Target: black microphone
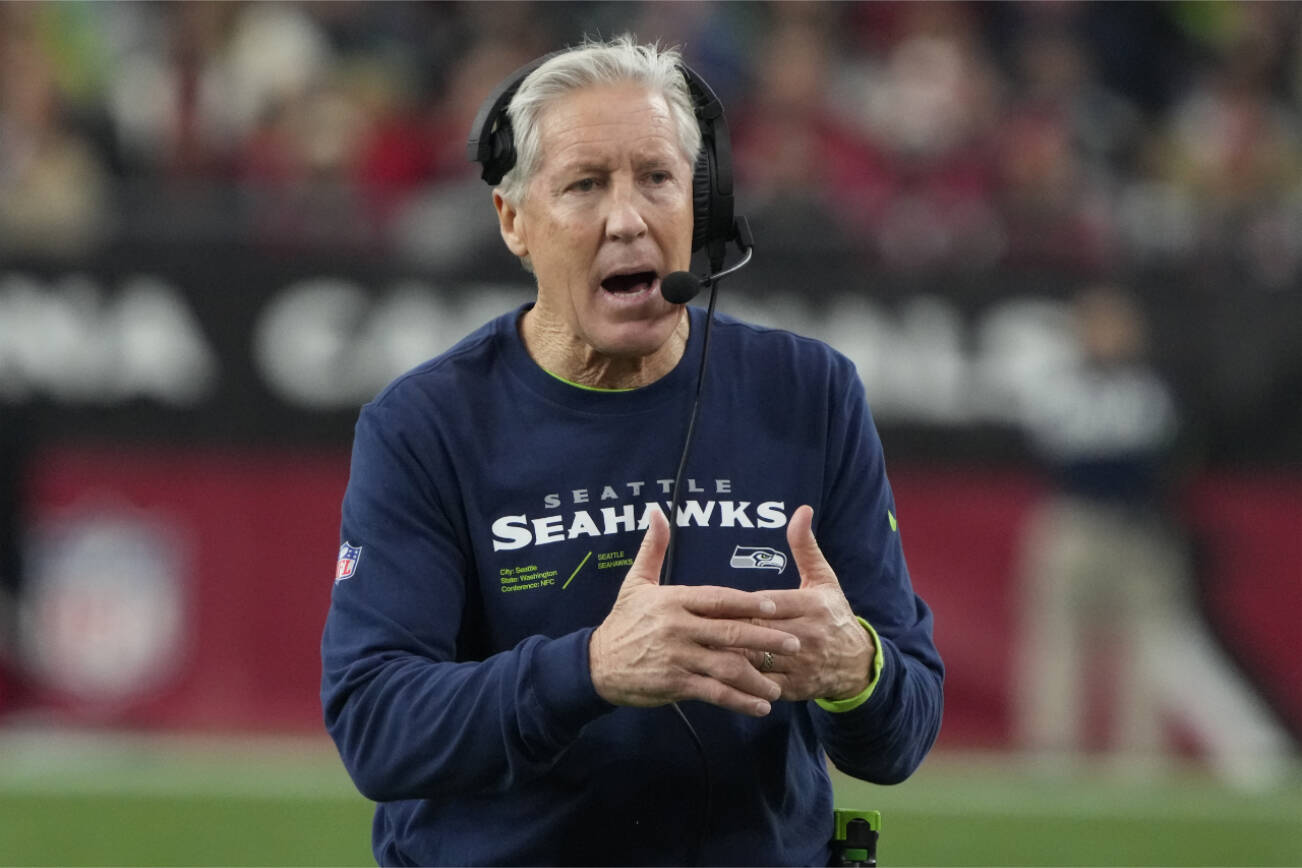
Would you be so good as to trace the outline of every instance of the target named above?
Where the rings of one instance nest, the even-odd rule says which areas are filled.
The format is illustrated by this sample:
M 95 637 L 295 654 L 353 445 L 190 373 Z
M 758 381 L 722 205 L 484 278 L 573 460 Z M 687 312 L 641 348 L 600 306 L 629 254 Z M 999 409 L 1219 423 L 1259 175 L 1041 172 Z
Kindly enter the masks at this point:
M 685 304 L 697 296 L 703 287 L 703 281 L 695 275 L 687 271 L 675 271 L 665 276 L 661 282 L 661 294 L 664 299 L 675 304 Z
M 744 254 L 743 258 L 733 266 L 702 277 L 697 276 L 687 271 L 675 271 L 665 276 L 661 282 L 661 294 L 664 299 L 675 304 L 684 304 L 695 298 L 703 288 L 711 285 L 722 277 L 733 273 L 749 263 L 752 257 L 753 242 L 748 223 L 744 217 L 737 217 L 735 223 L 733 241 Z M 720 262 L 713 267 L 719 267 Z

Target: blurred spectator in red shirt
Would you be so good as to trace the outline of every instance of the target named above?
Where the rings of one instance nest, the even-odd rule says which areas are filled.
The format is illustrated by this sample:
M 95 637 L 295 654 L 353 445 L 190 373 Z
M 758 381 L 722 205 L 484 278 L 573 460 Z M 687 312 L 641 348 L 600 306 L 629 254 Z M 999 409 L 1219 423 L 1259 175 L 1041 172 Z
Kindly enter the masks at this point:
M 1118 253 L 1113 228 L 1113 209 L 1122 170 L 1134 150 L 1139 129 L 1139 112 L 1122 98 L 1106 90 L 1097 79 L 1079 40 L 1058 26 L 1033 27 L 1016 45 L 1017 86 L 1000 134 L 1001 206 L 1008 232 L 1007 265 L 1019 266 L 1062 267 L 1097 272 L 1111 265 Z
M 839 102 L 888 161 L 888 191 L 884 206 L 871 212 L 865 228 L 887 265 L 906 270 L 922 268 L 979 268 L 994 265 L 1003 254 L 1003 230 L 994 206 L 998 180 L 994 146 L 1002 94 L 1001 81 L 983 45 L 973 7 L 954 3 L 924 3 L 899 6 L 891 21 L 894 40 L 879 63 L 870 55 L 849 69 Z
M 755 68 L 756 79 L 747 99 L 737 110 L 732 124 L 736 171 L 748 213 L 759 222 L 776 229 L 795 244 L 846 243 L 842 228 L 871 224 L 886 207 L 893 185 L 888 160 L 835 111 L 831 74 L 835 63 L 835 7 L 796 4 L 773 7 L 774 20 L 758 53 L 766 60 Z

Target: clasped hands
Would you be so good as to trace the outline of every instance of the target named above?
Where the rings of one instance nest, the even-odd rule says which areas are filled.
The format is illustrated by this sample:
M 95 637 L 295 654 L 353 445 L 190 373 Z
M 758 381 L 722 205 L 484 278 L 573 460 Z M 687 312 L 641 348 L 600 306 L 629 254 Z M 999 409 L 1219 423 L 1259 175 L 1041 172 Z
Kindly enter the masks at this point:
M 812 533 L 812 508 L 801 505 L 790 518 L 786 537 L 801 579 L 799 588 L 750 592 L 719 586 L 661 586 L 659 579 L 669 537 L 668 519 L 659 511 L 651 511 L 649 525 L 637 555 L 624 580 L 612 610 L 593 633 L 588 647 L 591 673 L 596 693 L 615 705 L 650 707 L 693 698 L 758 718 L 769 713 L 775 700 L 844 699 L 862 692 L 868 686 L 875 646 L 850 608 L 834 571 L 823 556 Z

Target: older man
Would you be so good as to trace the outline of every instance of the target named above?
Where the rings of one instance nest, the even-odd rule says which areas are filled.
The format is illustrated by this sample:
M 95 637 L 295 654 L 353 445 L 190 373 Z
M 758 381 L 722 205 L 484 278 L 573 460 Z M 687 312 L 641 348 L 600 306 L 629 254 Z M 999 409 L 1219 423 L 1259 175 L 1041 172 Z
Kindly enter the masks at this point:
M 661 278 L 689 266 L 693 237 L 693 171 L 701 139 L 677 54 L 621 39 L 560 52 L 524 78 L 508 110 L 519 159 L 492 194 L 504 241 L 537 278 L 537 301 L 492 321 L 448 352 L 396 380 L 361 411 L 343 511 L 341 553 L 323 645 L 326 723 L 359 790 L 378 802 L 372 842 L 383 864 L 827 864 L 833 799 L 823 752 L 846 772 L 875 782 L 901 781 L 922 761 L 940 725 L 942 667 L 931 637 L 931 613 L 911 589 L 878 440 L 853 365 L 818 342 L 717 317 L 705 408 L 678 496 L 674 584 L 661 584 L 674 482 L 702 351 L 705 314 L 662 297 Z

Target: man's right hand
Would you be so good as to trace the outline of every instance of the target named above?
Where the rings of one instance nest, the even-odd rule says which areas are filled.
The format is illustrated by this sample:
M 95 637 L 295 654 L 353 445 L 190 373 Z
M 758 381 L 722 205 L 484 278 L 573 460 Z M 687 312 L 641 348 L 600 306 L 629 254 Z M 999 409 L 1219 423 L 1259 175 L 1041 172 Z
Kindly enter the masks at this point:
M 623 583 L 611 612 L 592 634 L 589 646 L 590 672 L 598 695 L 615 705 L 650 707 L 688 699 L 700 700 L 751 716 L 765 716 L 782 691 L 778 684 L 758 671 L 743 654 L 744 650 L 790 655 L 799 651 L 799 640 L 789 633 L 752 623 L 750 619 L 764 619 L 777 611 L 774 603 L 762 594 L 715 586 L 660 586 L 659 577 L 669 538 L 668 520 L 659 510 L 653 510 L 640 550 Z

